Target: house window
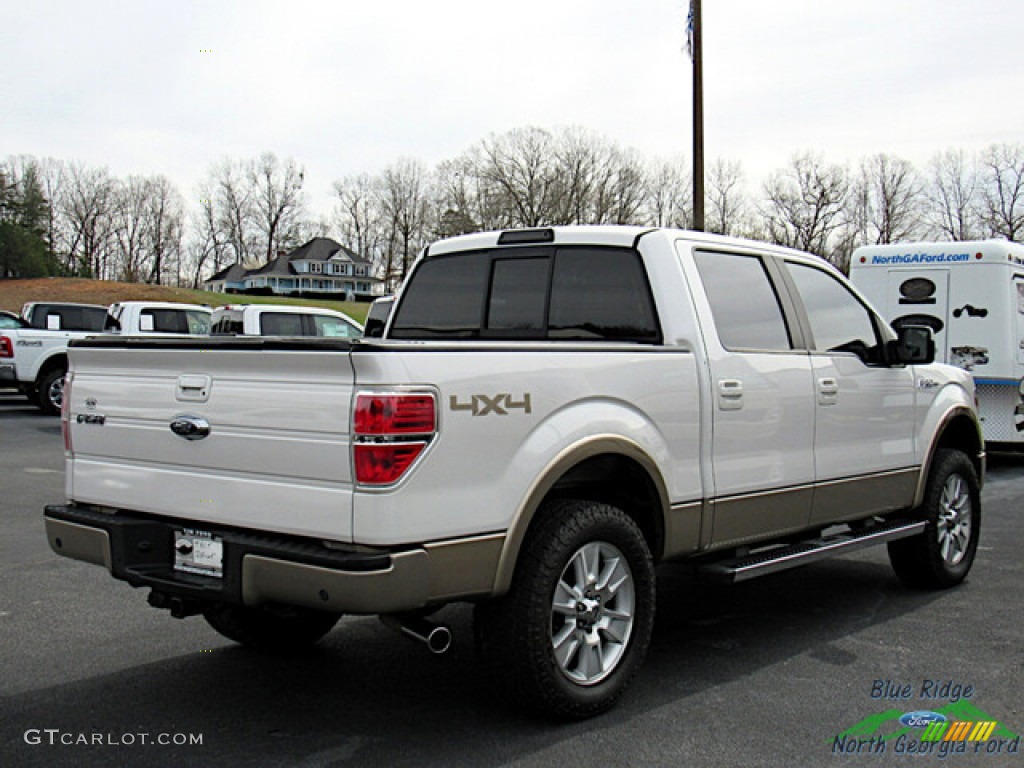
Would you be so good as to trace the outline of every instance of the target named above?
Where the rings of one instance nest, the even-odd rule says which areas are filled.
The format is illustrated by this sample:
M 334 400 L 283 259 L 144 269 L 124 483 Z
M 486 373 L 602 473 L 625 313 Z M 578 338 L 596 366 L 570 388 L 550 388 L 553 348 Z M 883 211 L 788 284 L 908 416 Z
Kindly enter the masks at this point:
M 308 265 L 310 272 L 315 273 L 323 273 L 323 264 L 319 263 L 312 263 Z

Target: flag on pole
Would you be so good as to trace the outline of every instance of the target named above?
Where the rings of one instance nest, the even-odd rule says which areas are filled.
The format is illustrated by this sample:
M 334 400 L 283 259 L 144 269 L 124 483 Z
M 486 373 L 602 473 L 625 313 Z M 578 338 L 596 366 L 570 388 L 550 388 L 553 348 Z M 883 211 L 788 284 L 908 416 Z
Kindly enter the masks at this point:
M 689 57 L 693 62 L 694 56 L 694 13 L 693 0 L 690 0 L 689 8 L 686 25 L 686 49 Z

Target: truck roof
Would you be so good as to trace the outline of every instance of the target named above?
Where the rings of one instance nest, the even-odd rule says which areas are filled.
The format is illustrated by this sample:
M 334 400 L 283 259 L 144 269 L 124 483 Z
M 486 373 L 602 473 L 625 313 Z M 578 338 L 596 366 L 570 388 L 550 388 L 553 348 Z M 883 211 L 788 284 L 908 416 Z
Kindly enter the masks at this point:
M 151 301 L 143 301 L 130 301 L 116 302 L 110 305 L 111 312 L 115 308 L 125 308 L 135 306 L 158 309 L 184 309 L 189 310 L 193 309 L 198 311 L 211 312 L 211 308 L 207 306 L 197 304 L 177 302 Z
M 535 245 L 590 245 L 634 247 L 641 237 L 660 236 L 696 243 L 736 249 L 756 249 L 759 253 L 771 252 L 799 261 L 809 261 L 819 264 L 827 262 L 823 259 L 793 249 L 751 240 L 677 228 L 612 225 L 573 225 L 526 229 L 518 229 L 461 235 L 433 243 L 423 253 L 424 259 L 458 251 L 493 249 L 500 246 Z

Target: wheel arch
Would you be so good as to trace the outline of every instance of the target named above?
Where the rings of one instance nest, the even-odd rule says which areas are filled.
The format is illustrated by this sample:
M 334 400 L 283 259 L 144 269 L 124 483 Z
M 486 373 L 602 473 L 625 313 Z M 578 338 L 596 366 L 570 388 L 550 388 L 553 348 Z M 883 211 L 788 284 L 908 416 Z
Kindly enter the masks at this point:
M 517 511 L 509 528 L 500 557 L 492 594 L 498 596 L 508 592 L 521 548 L 543 502 L 552 497 L 577 498 L 606 503 L 620 508 L 635 521 L 642 531 L 655 561 L 659 560 L 664 549 L 666 512 L 669 508 L 669 497 L 665 482 L 656 464 L 639 445 L 621 436 L 608 435 L 594 437 L 566 449 L 551 461 L 533 484 Z
M 914 500 L 914 507 L 919 506 L 923 501 L 928 477 L 938 451 L 942 448 L 956 449 L 965 453 L 974 466 L 979 483 L 983 485 L 986 461 L 984 446 L 984 440 L 979 422 L 973 412 L 965 406 L 951 408 L 941 419 L 938 426 L 919 475 Z
M 68 369 L 69 361 L 66 351 L 62 351 L 51 355 L 41 362 L 34 380 L 36 385 L 38 386 L 43 377 L 47 375 L 50 371 L 62 368 L 65 372 Z

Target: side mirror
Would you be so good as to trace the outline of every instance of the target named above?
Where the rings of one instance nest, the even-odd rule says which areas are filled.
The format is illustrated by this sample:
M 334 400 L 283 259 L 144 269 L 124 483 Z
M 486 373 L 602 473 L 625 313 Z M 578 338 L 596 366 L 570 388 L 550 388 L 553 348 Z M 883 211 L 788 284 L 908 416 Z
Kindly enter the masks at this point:
M 385 321 L 375 318 L 371 318 L 365 322 L 363 336 L 366 338 L 382 337 L 385 329 Z
M 909 365 L 909 364 L 922 365 L 932 363 L 935 358 L 935 345 L 931 329 L 925 326 L 906 325 L 897 330 L 897 340 L 889 342 L 889 363 Z

